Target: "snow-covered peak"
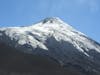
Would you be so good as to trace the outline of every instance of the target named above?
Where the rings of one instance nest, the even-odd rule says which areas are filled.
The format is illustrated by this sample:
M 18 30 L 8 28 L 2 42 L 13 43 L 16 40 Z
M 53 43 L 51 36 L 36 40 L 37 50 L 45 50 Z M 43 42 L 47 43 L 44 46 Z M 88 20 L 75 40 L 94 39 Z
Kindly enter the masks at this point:
M 50 40 L 51 44 L 53 44 L 55 42 L 61 43 L 63 41 L 67 43 L 69 43 L 73 45 L 73 47 L 74 47 L 79 51 L 85 54 L 86 55 L 88 55 L 89 50 L 93 49 L 94 50 L 95 50 L 100 53 L 100 47 L 96 44 L 95 46 L 93 41 L 92 43 L 91 40 L 86 37 L 88 36 L 86 36 L 82 33 L 76 30 L 71 26 L 65 23 L 61 20 L 59 18 L 53 17 L 51 18 L 47 18 L 38 23 L 31 26 L 21 27 L 14 27 L 4 28 L 0 28 L 0 39 L 4 41 L 2 42 L 8 42 L 8 43 L 12 45 L 13 44 L 16 47 L 22 47 L 27 44 L 27 46 L 28 46 L 30 47 L 25 47 L 27 52 L 33 52 L 33 49 L 35 49 L 39 47 L 40 48 L 45 50 L 49 50 L 48 46 L 49 42 L 48 44 L 47 40 Z M 14 43 L 11 44 L 11 42 L 15 42 Z M 8 40 L 9 38 L 9 42 Z M 66 44 L 65 46 L 67 46 Z M 55 39 L 52 39 L 53 38 Z
M 75 29 L 71 26 L 68 24 L 64 22 L 61 19 L 54 17 L 51 18 L 47 18 L 38 23 L 34 24 L 30 26 L 18 27 L 14 27 L 0 28 L 0 44 L 5 44 L 9 47 L 14 48 L 16 50 L 17 50 L 31 54 L 36 55 L 47 56 L 45 57 L 53 59 L 52 58 L 58 62 L 59 62 L 61 66 L 67 65 L 67 63 L 70 63 L 74 65 L 80 69 L 83 67 L 82 71 L 85 67 L 86 70 L 90 72 L 88 69 L 90 67 L 90 71 L 91 69 L 97 71 L 94 68 L 94 64 L 99 64 L 98 68 L 100 65 L 100 44 L 99 44 L 82 33 Z M 94 62 L 93 66 L 91 68 L 90 66 L 92 65 L 91 62 Z M 82 66 L 80 67 L 76 66 L 78 65 Z M 84 66 L 85 64 L 86 61 L 86 66 Z M 88 60 L 89 62 L 89 63 L 87 62 Z M 98 71 L 99 72 L 100 72 L 100 70 Z
M 40 30 L 43 28 L 43 31 L 44 29 L 46 30 L 48 29 L 52 31 L 52 30 L 60 30 L 61 31 L 65 29 L 66 30 L 74 31 L 77 32 L 78 31 L 73 28 L 72 26 L 64 22 L 64 21 L 61 20 L 60 18 L 57 17 L 49 17 L 44 19 L 38 23 L 32 25 L 32 26 L 30 26 L 31 30 L 32 28 L 34 29 L 34 28 L 40 28 Z M 79 32 L 78 33 L 83 34 L 83 33 Z M 46 28 L 46 29 L 45 28 Z
M 63 23 L 63 22 L 60 18 L 56 17 L 47 17 L 49 18 L 45 18 L 42 22 L 43 24 L 46 23 Z

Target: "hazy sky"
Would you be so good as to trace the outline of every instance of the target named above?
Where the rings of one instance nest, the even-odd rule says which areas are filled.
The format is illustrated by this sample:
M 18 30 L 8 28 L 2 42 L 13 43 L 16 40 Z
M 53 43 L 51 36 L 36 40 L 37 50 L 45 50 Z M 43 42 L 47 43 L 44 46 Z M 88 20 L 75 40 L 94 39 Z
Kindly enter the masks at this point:
M 5 26 L 17 26 L 30 25 L 41 20 L 42 19 L 48 17 L 52 17 L 52 16 L 61 18 L 63 20 L 74 27 L 78 30 L 84 33 L 95 40 L 99 42 L 100 42 L 100 0 L 0 0 L 0 27 Z

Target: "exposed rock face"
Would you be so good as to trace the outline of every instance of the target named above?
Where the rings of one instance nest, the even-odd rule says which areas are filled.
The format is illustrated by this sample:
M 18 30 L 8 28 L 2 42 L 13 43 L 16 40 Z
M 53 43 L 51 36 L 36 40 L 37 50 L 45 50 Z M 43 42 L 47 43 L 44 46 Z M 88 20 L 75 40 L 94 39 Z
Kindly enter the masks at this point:
M 87 36 L 80 32 L 76 30 L 72 27 L 62 21 L 58 18 L 47 18 L 42 21 L 34 25 L 26 27 L 16 27 L 0 28 L 0 75 L 100 75 L 100 44 L 89 38 Z

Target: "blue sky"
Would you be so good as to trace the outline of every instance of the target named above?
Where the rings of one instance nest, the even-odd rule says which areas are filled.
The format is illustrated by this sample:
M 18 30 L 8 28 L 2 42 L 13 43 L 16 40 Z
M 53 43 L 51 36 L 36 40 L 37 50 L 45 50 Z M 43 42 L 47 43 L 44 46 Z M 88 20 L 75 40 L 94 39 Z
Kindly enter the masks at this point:
M 84 33 L 95 40 L 99 42 L 100 42 L 100 0 L 0 0 L 0 27 L 13 26 L 17 26 L 30 25 L 39 21 L 47 17 L 58 17 L 60 18 L 77 29 L 78 30 Z

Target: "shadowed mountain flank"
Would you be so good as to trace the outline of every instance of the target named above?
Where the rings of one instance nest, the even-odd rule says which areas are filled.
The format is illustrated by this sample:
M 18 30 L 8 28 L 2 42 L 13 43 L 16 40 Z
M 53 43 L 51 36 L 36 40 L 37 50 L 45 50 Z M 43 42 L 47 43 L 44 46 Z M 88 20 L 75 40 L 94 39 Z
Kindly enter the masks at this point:
M 51 70 L 55 69 L 60 68 L 60 66 L 57 62 L 52 60 L 53 59 L 48 60 L 50 59 L 43 56 L 39 56 L 25 53 L 23 53 L 15 49 L 10 47 L 5 44 L 1 43 L 0 46 L 0 62 L 1 60 L 0 64 L 0 68 L 8 71 L 9 73 L 9 71 L 18 72 L 32 72 L 32 68 L 34 70 L 40 68 L 38 69 L 44 70 L 42 69 L 49 70 L 51 69 Z
M 1 43 L 0 44 L 0 62 L 1 60 L 0 65 L 0 75 L 17 75 L 15 74 L 20 75 L 35 75 L 33 74 L 38 75 L 70 75 L 68 74 L 72 75 L 76 75 L 74 74 L 81 75 L 86 75 L 86 74 L 90 75 L 94 75 L 96 73 L 92 72 L 86 72 L 84 68 L 83 68 L 79 65 L 76 64 L 76 65 L 71 62 L 67 63 L 65 64 L 67 65 L 61 66 L 59 62 L 52 58 L 47 56 L 46 58 L 46 56 L 34 55 L 21 52 L 18 50 L 16 50 L 16 49 L 6 45 L 7 44 Z M 81 60 L 80 62 L 84 62 L 84 61 Z M 84 65 L 87 63 L 85 61 L 85 64 Z

